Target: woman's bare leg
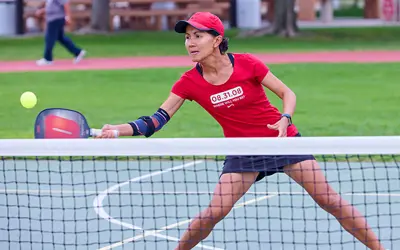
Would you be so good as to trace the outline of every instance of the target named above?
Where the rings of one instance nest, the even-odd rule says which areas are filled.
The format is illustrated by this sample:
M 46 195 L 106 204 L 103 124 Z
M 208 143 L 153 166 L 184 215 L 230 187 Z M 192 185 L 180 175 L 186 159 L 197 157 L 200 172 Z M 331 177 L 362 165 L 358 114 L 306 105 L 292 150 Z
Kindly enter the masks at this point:
M 318 163 L 314 160 L 308 160 L 300 163 L 290 165 L 284 168 L 285 173 L 289 176 L 304 188 L 316 202 L 319 206 L 336 218 L 345 230 L 346 230 L 361 242 L 369 248 L 373 250 L 383 250 L 385 249 L 381 244 L 377 237 L 369 226 L 365 218 L 360 212 L 341 197 L 328 183 Z
M 254 182 L 258 175 L 258 171 L 253 173 L 227 173 L 222 175 L 214 191 L 213 197 L 208 207 L 204 210 L 190 223 L 189 227 L 183 235 L 176 250 L 186 250 L 191 249 L 208 236 L 216 224 L 220 221 L 230 212 L 234 205 L 248 190 Z

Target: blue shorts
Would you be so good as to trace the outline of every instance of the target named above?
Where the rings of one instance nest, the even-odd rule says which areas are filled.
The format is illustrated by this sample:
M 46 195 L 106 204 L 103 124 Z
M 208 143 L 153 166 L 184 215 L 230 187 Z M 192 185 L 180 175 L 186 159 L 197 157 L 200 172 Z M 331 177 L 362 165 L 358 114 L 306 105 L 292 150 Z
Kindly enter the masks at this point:
M 259 174 L 255 181 L 259 181 L 266 176 L 272 175 L 276 173 L 283 172 L 283 168 L 288 165 L 298 163 L 307 160 L 315 160 L 315 157 L 312 155 L 272 155 L 240 156 L 226 156 L 224 163 L 223 170 L 221 174 L 230 173 L 255 172 L 259 172 Z M 302 135 L 298 134 L 296 136 L 300 137 Z

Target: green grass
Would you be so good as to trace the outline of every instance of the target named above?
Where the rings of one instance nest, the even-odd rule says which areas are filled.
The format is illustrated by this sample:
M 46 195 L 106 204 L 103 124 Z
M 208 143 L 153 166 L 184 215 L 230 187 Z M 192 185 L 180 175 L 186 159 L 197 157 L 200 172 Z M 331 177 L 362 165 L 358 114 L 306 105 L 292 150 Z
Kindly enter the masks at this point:
M 364 9 L 356 6 L 348 6 L 348 7 L 337 9 L 339 10 L 334 10 L 334 13 L 333 13 L 335 17 L 358 17 L 362 18 L 364 15 Z
M 277 52 L 300 51 L 343 50 L 389 50 L 400 49 L 400 27 L 374 27 L 372 28 L 346 28 L 312 29 L 303 30 L 300 36 L 293 39 L 289 39 L 272 36 L 268 36 L 255 38 L 235 38 L 238 30 L 231 30 L 227 32 L 227 36 L 230 37 L 230 47 L 231 51 L 242 52 Z M 80 46 L 84 47 L 89 53 L 89 57 L 114 57 L 158 55 L 185 55 L 184 40 L 182 35 L 171 32 L 133 32 L 107 35 L 72 35 L 73 40 Z M 0 60 L 33 60 L 41 57 L 43 49 L 43 37 L 6 38 L 0 38 L 0 48 L 2 48 L 2 53 L 0 53 Z M 58 43 L 54 51 L 55 55 L 55 59 L 72 57 Z
M 1 74 L 0 91 L 0 138 L 33 138 L 33 125 L 35 117 L 40 110 L 51 107 L 64 107 L 78 110 L 84 113 L 92 127 L 100 127 L 106 123 L 123 123 L 133 120 L 142 115 L 151 115 L 166 98 L 172 85 L 187 68 L 177 69 L 152 69 L 105 71 L 47 72 L 15 73 Z M 400 135 L 397 116 L 400 97 L 399 73 L 400 63 L 388 64 L 304 64 L 270 65 L 272 71 L 296 92 L 298 100 L 294 121 L 304 136 L 376 135 Z M 186 102 L 165 128 L 154 137 L 222 137 L 222 132 L 218 124 L 195 102 Z M 30 110 L 24 109 L 19 102 L 19 95 L 28 90 L 36 93 L 38 97 L 38 105 Z M 279 99 L 267 90 L 268 96 L 274 105 L 281 109 L 282 105 Z
M 333 16 L 337 18 L 340 17 L 356 17 L 363 18 L 364 14 L 364 9 L 357 6 L 352 5 L 350 6 L 342 7 L 342 8 L 334 10 Z M 318 10 L 316 13 L 317 17 L 320 17 L 320 13 Z

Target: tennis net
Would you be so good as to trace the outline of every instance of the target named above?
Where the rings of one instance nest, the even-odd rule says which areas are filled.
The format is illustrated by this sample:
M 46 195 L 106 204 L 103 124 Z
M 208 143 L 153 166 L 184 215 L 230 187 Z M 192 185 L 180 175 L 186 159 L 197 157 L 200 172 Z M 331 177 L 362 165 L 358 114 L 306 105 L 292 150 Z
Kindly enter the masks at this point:
M 1 169 L 0 178 L 0 249 L 174 249 L 193 218 L 208 206 L 222 170 L 225 155 L 292 155 L 314 154 L 330 185 L 345 199 L 364 215 L 372 229 L 387 249 L 400 249 L 400 137 L 389 136 L 385 137 L 312 137 L 290 138 L 224 138 L 152 139 L 76 140 L 21 140 L 17 139 L 0 140 Z M 238 200 L 225 218 L 217 224 L 209 236 L 198 244 L 195 249 L 344 249 L 368 249 L 341 227 L 337 220 L 318 205 L 304 189 L 283 172 L 265 178 L 253 185 L 243 197 Z

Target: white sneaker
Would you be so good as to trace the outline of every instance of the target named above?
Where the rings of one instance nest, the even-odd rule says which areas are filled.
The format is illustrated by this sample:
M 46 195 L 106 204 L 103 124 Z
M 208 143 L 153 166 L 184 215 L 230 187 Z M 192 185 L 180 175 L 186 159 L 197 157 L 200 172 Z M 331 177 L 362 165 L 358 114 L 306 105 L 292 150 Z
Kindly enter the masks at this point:
M 76 64 L 80 62 L 85 56 L 86 55 L 86 51 L 85 50 L 81 50 L 80 54 L 74 59 L 73 63 Z
M 44 58 L 41 59 L 36 61 L 36 64 L 39 66 L 44 66 L 53 64 L 53 62 L 51 61 L 49 61 Z

